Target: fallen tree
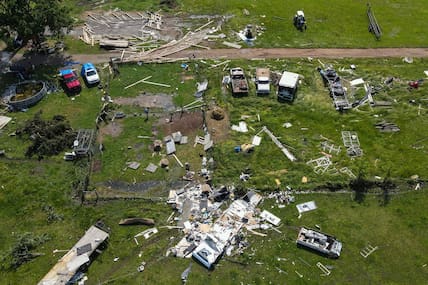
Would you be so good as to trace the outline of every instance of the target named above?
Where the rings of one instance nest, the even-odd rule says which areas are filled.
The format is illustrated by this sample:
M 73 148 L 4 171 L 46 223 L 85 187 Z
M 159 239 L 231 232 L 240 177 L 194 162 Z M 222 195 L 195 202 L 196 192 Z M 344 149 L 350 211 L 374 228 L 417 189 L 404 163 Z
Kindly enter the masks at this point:
M 69 123 L 63 115 L 56 115 L 50 120 L 43 120 L 41 117 L 41 111 L 35 114 L 34 118 L 26 122 L 23 128 L 22 128 L 17 131 L 17 135 L 23 138 L 29 138 L 33 143 L 28 148 L 25 154 L 28 158 L 38 154 L 39 160 L 46 156 L 56 155 L 68 148 L 72 145 L 76 135 Z

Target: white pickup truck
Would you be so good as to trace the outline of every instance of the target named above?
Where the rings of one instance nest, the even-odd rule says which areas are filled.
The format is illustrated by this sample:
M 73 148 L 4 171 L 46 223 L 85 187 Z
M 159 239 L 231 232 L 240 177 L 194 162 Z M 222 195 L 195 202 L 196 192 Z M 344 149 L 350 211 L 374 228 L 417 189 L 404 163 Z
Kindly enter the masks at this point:
M 256 71 L 256 77 L 255 81 L 256 87 L 256 91 L 257 95 L 268 95 L 270 92 L 270 70 L 267 68 L 257 68 Z

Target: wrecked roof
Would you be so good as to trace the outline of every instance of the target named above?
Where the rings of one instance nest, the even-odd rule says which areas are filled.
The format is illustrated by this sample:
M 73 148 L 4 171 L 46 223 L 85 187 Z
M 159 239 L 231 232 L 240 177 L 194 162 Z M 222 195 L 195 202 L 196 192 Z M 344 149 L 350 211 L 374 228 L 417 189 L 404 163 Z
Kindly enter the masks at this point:
M 103 243 L 110 236 L 107 232 L 96 226 L 91 226 L 86 232 L 85 234 L 57 263 L 43 278 L 38 284 L 39 285 L 67 284 L 70 280 L 77 272 L 80 267 L 88 262 L 92 253 L 97 249 L 99 245 Z

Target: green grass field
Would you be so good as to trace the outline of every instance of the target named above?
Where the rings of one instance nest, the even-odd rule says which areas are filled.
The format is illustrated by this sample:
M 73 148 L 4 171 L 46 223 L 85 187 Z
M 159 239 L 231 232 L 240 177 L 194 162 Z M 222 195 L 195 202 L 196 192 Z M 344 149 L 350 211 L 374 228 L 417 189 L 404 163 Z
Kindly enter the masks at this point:
M 243 66 L 250 78 L 257 66 L 268 66 L 274 71 L 287 69 L 304 75 L 297 99 L 293 104 L 278 103 L 273 94 L 269 97 L 256 97 L 253 83 L 248 97 L 234 98 L 221 90 L 222 71 L 200 63 L 197 74 L 192 62 L 188 72 L 184 73 L 179 63 L 154 65 L 123 65 L 120 77 L 111 81 L 110 90 L 113 101 L 119 97 L 134 97 L 142 92 L 171 94 L 174 102 L 186 104 L 192 101 L 196 82 L 207 76 L 210 82 L 206 97 L 208 102 L 214 100 L 229 112 L 232 125 L 238 123 L 243 115 L 248 115 L 249 134 L 231 133 L 227 140 L 215 146 L 212 154 L 217 163 L 214 175 L 214 184 L 230 184 L 269 191 L 275 189 L 275 178 L 296 189 L 326 189 L 332 185 L 347 188 L 350 178 L 345 175 L 315 174 L 305 161 L 321 156 L 320 134 L 341 145 L 340 130 L 352 130 L 358 132 L 364 156 L 353 160 L 343 153 L 332 156 L 335 168 L 347 167 L 357 174 L 363 171 L 368 179 L 389 176 L 403 193 L 414 188 L 409 176 L 416 174 L 424 181 L 427 175 L 424 165 L 427 147 L 423 131 L 428 125 L 424 108 L 418 116 L 418 106 L 423 103 L 425 86 L 411 92 L 407 91 L 407 81 L 422 77 L 426 61 L 416 58 L 413 64 L 404 63 L 401 59 L 330 61 L 345 80 L 361 77 L 375 85 L 381 85 L 386 78 L 395 76 L 392 88 L 385 88 L 374 98 L 395 102 L 390 110 L 365 107 L 342 114 L 336 112 L 316 70 L 320 62 L 298 59 L 268 61 L 232 62 L 234 66 Z M 0 250 L 4 255 L 21 232 L 48 233 L 51 240 L 34 250 L 46 254 L 14 270 L 2 270 L 0 278 L 5 284 L 36 283 L 61 256 L 52 254 L 53 249 L 66 249 L 73 245 L 90 225 L 102 218 L 112 230 L 109 246 L 92 264 L 88 272 L 89 284 L 180 284 L 180 273 L 188 266 L 189 261 L 164 256 L 166 249 L 177 242 L 181 234 L 175 230 L 160 229 L 160 233 L 137 246 L 132 237 L 147 227 L 120 227 L 116 224 L 121 218 L 140 216 L 155 218 L 158 228 L 164 224 L 171 211 L 166 204 L 141 200 L 115 200 L 82 207 L 73 199 L 73 181 L 77 180 L 74 163 L 63 162 L 61 154 L 41 161 L 23 158 L 28 142 L 8 135 L 39 111 L 47 118 L 59 113 L 65 114 L 73 128 L 93 128 L 96 115 L 102 103 L 100 90 L 83 88 L 81 95 L 72 100 L 61 92 L 52 94 L 27 112 L 11 113 L 13 121 L 2 130 L 0 149 L 5 149 L 8 157 L 0 160 L 1 171 L 0 212 L 3 218 L 0 230 L 2 242 Z M 188 281 L 194 284 L 240 284 L 276 284 L 284 282 L 295 284 L 361 284 L 373 283 L 394 284 L 421 284 L 427 277 L 426 260 L 422 253 L 427 248 L 425 204 L 426 191 L 389 195 L 392 201 L 382 207 L 380 194 L 368 194 L 362 203 L 353 202 L 352 194 L 296 194 L 297 202 L 315 200 L 319 209 L 298 219 L 294 205 L 281 209 L 273 207 L 273 201 L 266 200 L 260 207 L 278 215 L 283 220 L 282 235 L 270 230 L 266 238 L 249 236 L 250 248 L 242 255 L 222 259 L 216 269 L 211 273 L 195 263 Z M 166 196 L 168 190 L 184 172 L 172 159 L 169 173 L 160 169 L 152 175 L 141 170 L 150 162 L 157 163 L 160 159 L 151 155 L 150 141 L 138 139 L 137 135 L 146 135 L 152 131 L 152 124 L 159 121 L 160 110 L 154 110 L 147 123 L 141 115 L 142 109 L 135 106 L 117 106 L 116 109 L 130 115 L 120 121 L 123 131 L 118 137 L 104 136 L 105 151 L 94 158 L 101 161 L 101 170 L 92 174 L 90 189 L 97 187 L 101 197 Z M 336 235 L 344 244 L 343 255 L 337 260 L 330 260 L 295 247 L 296 227 L 304 225 L 313 227 L 319 224 L 325 232 Z M 289 162 L 265 135 L 253 154 L 234 153 L 234 146 L 251 141 L 252 136 L 264 125 L 268 126 L 281 141 L 292 147 L 299 162 Z M 108 180 L 130 182 L 165 181 L 143 195 L 133 195 L 126 191 L 113 193 L 99 184 Z M 186 159 L 196 168 L 199 163 L 198 150 L 190 144 L 177 148 L 177 156 Z M 377 132 L 372 124 L 383 119 L 397 124 L 402 130 L 398 133 L 390 134 Z M 148 75 L 153 75 L 151 80 L 171 85 L 179 89 L 139 84 L 124 91 L 124 87 Z M 45 205 L 50 205 L 64 220 L 48 223 Z M 380 248 L 366 260 L 358 252 L 369 243 Z M 316 262 L 332 266 L 332 275 L 321 278 Z M 252 178 L 245 184 L 239 181 L 238 175 L 248 166 L 252 171 Z M 126 161 L 135 161 L 143 163 L 139 170 L 124 170 Z M 147 262 L 146 270 L 141 274 L 135 270 L 142 260 Z M 348 69 L 351 63 L 357 66 L 353 75 L 339 69 Z M 158 138 L 166 135 L 158 124 Z M 302 175 L 308 177 L 309 183 L 301 184 Z M 288 121 L 294 126 L 287 128 L 281 126 Z M 107 76 L 102 69 L 101 76 L 105 81 Z M 194 78 L 182 81 L 183 76 Z M 288 172 L 278 174 L 284 168 Z M 294 271 L 305 276 L 300 278 Z M 288 273 L 279 273 L 278 268 Z M 255 119 L 259 113 L 261 121 Z M 277 257 L 288 259 L 278 261 Z
M 172 211 L 166 203 L 149 201 L 147 197 L 167 197 L 168 190 L 174 187 L 185 171 L 171 158 L 169 172 L 159 168 L 154 174 L 142 170 L 151 162 L 157 164 L 161 157 L 152 154 L 151 139 L 142 139 L 137 136 L 152 136 L 161 139 L 166 135 L 165 119 L 169 112 L 155 107 L 146 122 L 142 107 L 115 105 L 115 111 L 123 111 L 128 116 L 115 122 L 122 130 L 118 136 L 102 135 L 103 153 L 96 152 L 93 160 L 99 162 L 99 168 L 91 174 L 89 190 L 96 189 L 101 198 L 96 205 L 88 193 L 89 205 L 80 205 L 73 186 L 81 176 L 78 164 L 63 161 L 62 154 L 38 160 L 24 157 L 29 141 L 10 135 L 41 110 L 43 119 L 50 119 L 57 114 L 64 114 L 74 129 L 95 128 L 95 119 L 102 105 L 102 91 L 96 88 L 86 88 L 73 100 L 62 92 L 50 94 L 26 112 L 5 113 L 14 119 L 0 131 L 0 150 L 5 150 L 6 156 L 0 158 L 0 284 L 36 284 L 64 253 L 52 254 L 54 249 L 65 250 L 74 245 L 89 227 L 101 219 L 112 229 L 108 248 L 89 267 L 87 284 L 181 284 L 180 275 L 190 262 L 194 263 L 189 278 L 189 284 L 424 284 L 428 278 L 428 263 L 425 253 L 428 247 L 427 213 L 424 209 L 428 198 L 426 190 L 414 191 L 416 183 L 410 176 L 417 175 L 422 182 L 427 180 L 426 164 L 428 141 L 425 131 L 428 127 L 426 85 L 412 91 L 408 91 L 408 81 L 424 78 L 428 60 L 416 58 L 411 65 L 399 59 L 364 59 L 311 60 L 303 58 L 259 61 L 232 61 L 228 67 L 242 66 L 250 79 L 254 76 L 255 68 L 264 66 L 278 72 L 285 70 L 296 72 L 303 76 L 296 100 L 291 104 L 278 103 L 273 93 L 267 97 L 256 97 L 254 84 L 250 83 L 249 97 L 235 98 L 221 86 L 222 76 L 227 73 L 222 66 L 212 69 L 210 65 L 221 61 L 193 62 L 189 62 L 189 71 L 184 72 L 179 63 L 161 64 L 124 65 L 120 67 L 121 75 L 110 82 L 109 91 L 114 102 L 120 97 L 134 98 L 143 93 L 167 94 L 178 107 L 193 102 L 196 82 L 208 78 L 210 84 L 204 99 L 212 106 L 214 102 L 228 112 L 231 125 L 245 119 L 250 131 L 245 134 L 230 131 L 227 139 L 215 144 L 211 154 L 215 160 L 214 185 L 233 184 L 240 188 L 254 188 L 266 193 L 276 190 L 275 178 L 281 180 L 281 188 L 289 186 L 296 190 L 296 203 L 314 200 L 319 208 L 299 218 L 294 204 L 281 209 L 271 200 L 266 199 L 259 207 L 270 211 L 282 219 L 281 233 L 270 230 L 265 238 L 248 234 L 249 246 L 242 255 L 223 258 L 212 272 L 192 261 L 165 256 L 166 250 L 177 243 L 183 233 L 162 228 Z M 256 47 L 426 47 L 427 37 L 424 28 L 428 11 L 423 1 L 370 1 L 384 34 L 379 42 L 367 30 L 366 1 L 254 1 L 249 3 L 238 1 L 195 1 L 181 0 L 171 13 L 186 16 L 193 14 L 235 14 L 222 28 L 229 37 L 247 24 L 264 25 L 267 29 L 256 41 Z M 332 64 L 346 82 L 361 77 L 372 85 L 383 87 L 374 99 L 392 102 L 392 108 L 363 106 L 342 114 L 336 111 L 316 69 L 323 64 Z M 342 148 L 341 154 L 331 156 L 336 170 L 345 167 L 369 180 L 380 182 L 388 178 L 396 185 L 386 203 L 381 191 L 373 187 L 358 204 L 352 192 L 334 193 L 327 190 L 349 190 L 350 177 L 343 174 L 317 174 L 305 163 L 311 159 L 321 157 L 321 135 Z M 296 247 L 295 240 L 298 226 L 316 226 L 343 242 L 342 256 L 337 260 L 331 260 Z M 15 269 L 9 268 L 7 254 L 19 235 L 26 232 L 38 235 L 47 234 L 50 240 L 33 250 L 43 255 Z M 76 18 L 87 9 L 159 10 L 158 1 L 135 2 L 112 0 L 101 5 L 96 1 L 71 1 L 66 1 Z M 235 146 L 251 142 L 252 138 L 265 124 L 299 159 L 291 163 L 264 134 L 260 145 L 252 154 L 234 153 Z M 154 219 L 160 232 L 148 240 L 139 239 L 140 245 L 135 244 L 133 237 L 147 226 L 120 227 L 117 221 L 127 217 L 145 217 Z M 199 170 L 201 146 L 193 147 L 194 134 L 202 134 L 201 128 L 190 131 L 189 144 L 177 147 L 177 156 Z M 340 132 L 345 130 L 357 132 L 364 155 L 353 159 L 345 155 Z M 152 185 L 148 192 L 137 193 L 125 189 L 113 191 L 103 184 L 108 181 L 121 182 L 124 188 L 134 183 L 147 183 Z M 297 9 L 304 9 L 308 22 L 308 30 L 304 33 L 297 32 L 290 21 Z M 373 125 L 382 120 L 397 124 L 402 131 L 396 133 L 380 133 Z M 171 88 L 140 84 L 125 90 L 124 87 L 149 75 L 152 81 L 171 85 Z M 69 52 L 94 53 L 100 52 L 68 39 Z M 55 80 L 55 67 L 51 66 L 39 71 L 36 77 Z M 358 252 L 369 244 L 380 248 L 365 260 Z M 316 266 L 317 261 L 331 268 L 331 276 L 320 276 L 321 272 Z M 249 168 L 252 174 L 250 180 L 244 183 L 239 180 L 239 174 Z M 63 219 L 49 221 L 48 205 Z M 138 170 L 126 169 L 129 160 L 142 163 Z M 0 90 L 16 79 L 1 76 Z M 99 66 L 102 82 L 108 82 L 107 70 Z M 143 260 L 147 263 L 145 271 L 141 273 L 136 270 Z M 393 86 L 384 86 L 383 81 L 394 76 Z M 301 190 L 324 190 L 320 193 L 303 194 Z M 356 65 L 355 71 L 349 72 L 350 63 Z M 289 129 L 282 126 L 287 122 L 293 124 Z M 308 183 L 301 183 L 303 175 L 308 178 Z M 360 88 L 355 95 L 362 97 L 363 92 Z M 243 14 L 244 8 L 250 11 L 248 17 Z M 178 113 L 173 120 L 179 122 Z
M 252 2 L 234 1 L 236 0 L 222 2 L 210 0 L 197 1 L 179 0 L 176 8 L 171 10 L 160 7 L 158 1 L 149 1 L 135 2 L 116 0 L 112 0 L 95 7 L 107 10 L 118 8 L 127 11 L 144 10 L 162 10 L 185 18 L 189 15 L 233 15 L 233 17 L 223 25 L 222 30 L 228 37 L 228 41 L 237 41 L 235 33 L 245 28 L 247 24 L 264 27 L 265 31 L 255 41 L 255 47 L 299 47 L 303 48 L 330 47 L 340 47 L 349 48 L 354 47 L 365 48 L 388 47 L 425 47 L 428 40 L 425 30 L 425 20 L 428 15 L 428 10 L 424 1 L 388 0 L 376 0 L 370 1 L 374 14 L 381 28 L 383 35 L 379 41 L 368 31 L 367 2 L 363 1 L 339 0 L 328 0 L 313 1 L 309 0 L 295 1 L 276 1 L 261 0 Z M 295 29 L 292 23 L 293 17 L 297 10 L 303 10 L 307 19 L 308 29 L 303 34 Z M 84 8 L 94 8 L 90 1 L 84 1 L 88 6 L 73 5 L 76 1 L 68 1 L 77 17 Z M 249 16 L 243 13 L 244 9 L 248 10 Z

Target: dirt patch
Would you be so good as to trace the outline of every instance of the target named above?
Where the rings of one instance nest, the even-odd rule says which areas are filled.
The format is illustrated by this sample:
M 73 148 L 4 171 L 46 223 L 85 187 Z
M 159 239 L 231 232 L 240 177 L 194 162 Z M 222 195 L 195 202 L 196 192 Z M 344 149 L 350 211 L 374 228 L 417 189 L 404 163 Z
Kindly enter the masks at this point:
M 98 142 L 102 142 L 105 135 L 108 135 L 113 137 L 117 137 L 122 133 L 123 127 L 121 123 L 119 122 L 113 121 L 115 122 L 112 122 L 107 125 L 100 127 L 99 132 L 98 138 Z
M 189 135 L 194 133 L 198 130 L 202 130 L 203 120 L 202 116 L 202 112 L 198 111 L 196 111 L 189 113 L 183 113 L 182 117 L 180 113 L 175 113 L 172 117 L 172 122 L 169 122 L 170 118 L 170 115 L 164 117 L 159 120 L 159 124 L 163 130 L 164 134 L 170 134 L 179 131 L 184 135 Z
M 182 74 L 181 76 L 181 80 L 183 81 L 192 80 L 194 79 L 194 76 L 192 75 L 186 75 Z
M 218 120 L 212 119 L 211 114 L 213 110 L 209 110 L 207 113 L 207 121 L 208 131 L 209 131 L 214 142 L 215 143 L 222 142 L 220 141 L 225 141 L 228 137 L 230 129 L 230 122 L 229 117 L 227 112 L 224 112 L 224 117 L 222 120 Z
M 143 93 L 134 98 L 124 97 L 120 97 L 115 99 L 115 103 L 122 105 L 132 105 L 141 107 L 154 108 L 162 108 L 166 110 L 173 110 L 175 107 L 173 101 L 172 96 L 167 94 L 155 94 Z
M 97 159 L 98 160 L 93 160 L 92 163 L 92 172 L 96 173 L 101 171 L 102 167 L 102 161 Z

